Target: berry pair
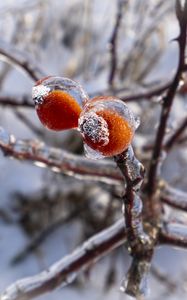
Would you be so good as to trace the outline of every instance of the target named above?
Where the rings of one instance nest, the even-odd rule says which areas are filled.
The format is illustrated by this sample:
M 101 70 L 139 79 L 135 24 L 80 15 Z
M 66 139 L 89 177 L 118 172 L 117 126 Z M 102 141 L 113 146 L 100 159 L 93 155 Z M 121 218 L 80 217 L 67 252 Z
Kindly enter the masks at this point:
M 58 131 L 75 128 L 79 130 L 83 137 L 85 150 L 87 155 L 92 158 L 112 157 L 126 150 L 131 143 L 137 124 L 132 112 L 130 110 L 122 101 L 113 97 L 96 97 L 90 100 L 82 87 L 77 83 L 70 79 L 50 76 L 37 82 L 33 88 L 33 98 L 38 116 L 43 125 L 52 130 Z

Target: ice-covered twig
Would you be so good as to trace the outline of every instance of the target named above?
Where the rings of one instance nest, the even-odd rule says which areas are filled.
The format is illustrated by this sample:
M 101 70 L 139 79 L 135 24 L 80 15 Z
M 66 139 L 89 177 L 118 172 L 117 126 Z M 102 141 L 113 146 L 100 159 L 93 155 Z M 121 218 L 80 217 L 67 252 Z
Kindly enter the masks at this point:
M 167 124 L 168 119 L 174 98 L 181 79 L 181 76 L 184 69 L 185 59 L 185 52 L 187 37 L 187 0 L 185 2 L 182 8 L 180 0 L 177 0 L 176 3 L 177 3 L 176 7 L 180 6 L 180 15 L 177 8 L 176 13 L 179 24 L 180 30 L 179 36 L 176 40 L 178 41 L 179 47 L 179 61 L 177 70 L 173 81 L 168 90 L 166 95 L 163 99 L 163 104 L 157 133 L 151 161 L 151 163 L 148 175 L 148 180 L 146 188 L 149 195 L 151 195 L 154 193 L 156 186 L 157 172 L 163 144 L 163 142 L 165 135 Z
M 184 118 L 184 120 L 182 122 L 174 132 L 164 144 L 163 147 L 164 151 L 168 152 L 172 149 L 174 145 L 179 144 L 181 144 L 185 142 L 186 140 L 186 136 L 183 137 L 183 134 L 185 130 L 187 127 L 187 118 Z M 150 144 L 148 145 L 143 146 L 142 150 L 147 152 L 153 150 L 154 146 Z
M 115 89 L 111 91 L 95 92 L 92 94 L 90 94 L 90 98 L 91 98 L 96 95 L 103 95 L 112 94 L 118 97 L 118 96 L 123 100 L 126 102 L 140 101 L 143 100 L 149 100 L 153 97 L 160 95 L 169 88 L 171 82 L 165 83 L 167 84 L 162 85 L 157 88 L 145 92 L 133 94 L 133 93 L 121 96 L 120 97 L 121 91 L 122 93 L 124 89 Z M 32 110 L 34 107 L 34 103 L 30 100 L 32 100 L 30 96 L 28 95 L 18 95 L 2 94 L 1 92 L 0 97 L 0 105 L 2 106 L 19 107 L 31 108 Z
M 148 282 L 148 276 L 150 269 L 150 263 L 152 256 L 152 252 L 150 252 L 150 256 L 148 259 L 148 256 L 139 258 L 140 257 L 134 257 L 129 270 L 128 269 L 127 277 L 122 284 L 121 288 L 123 292 L 123 288 L 124 286 L 124 291 L 128 294 L 134 297 L 136 297 L 136 299 L 142 299 L 142 295 L 144 297 L 147 293 L 148 289 L 148 285 L 147 280 Z
M 146 283 L 148 274 L 150 267 L 150 263 L 152 255 L 152 240 L 144 230 L 143 226 L 142 213 L 142 203 L 141 199 L 137 193 L 143 181 L 144 175 L 144 168 L 142 164 L 137 160 L 134 154 L 132 147 L 131 146 L 121 154 L 115 157 L 115 160 L 118 166 L 126 180 L 125 194 L 123 197 L 123 203 L 124 217 L 126 226 L 128 247 L 133 259 L 131 266 L 127 275 L 127 279 L 124 284 L 122 290 L 135 297 L 146 294 Z
M 151 89 L 143 92 L 129 93 L 124 94 L 127 89 L 126 87 L 124 88 L 114 88 L 101 91 L 96 91 L 90 94 L 90 98 L 92 98 L 99 95 L 110 95 L 119 96 L 121 100 L 123 100 L 126 102 L 140 101 L 149 100 L 154 97 L 159 96 L 166 91 L 167 91 L 171 84 L 172 84 L 173 80 L 170 80 L 165 83 L 159 84 L 158 86 Z
M 165 183 L 161 191 L 161 201 L 177 209 L 184 210 L 182 211 L 187 211 L 187 193 L 172 187 L 166 184 Z
M 167 223 L 162 229 L 160 232 L 159 239 L 159 244 L 164 245 L 170 245 L 175 247 L 186 248 L 187 248 L 187 225 L 171 223 Z
M 89 94 L 90 98 L 93 98 L 94 96 L 112 94 L 115 96 L 120 97 L 120 99 L 126 101 L 124 102 L 129 102 L 140 101 L 149 100 L 154 97 L 159 96 L 166 91 L 167 91 L 170 86 L 172 82 L 172 79 L 164 84 L 150 90 L 144 92 L 140 92 L 135 94 L 132 93 L 120 96 L 124 91 L 124 88 L 117 89 L 113 88 L 111 92 L 111 90 L 99 91 Z M 34 108 L 34 104 L 31 100 L 31 97 L 28 95 L 15 95 L 17 96 L 6 94 L 2 94 L 1 92 L 0 97 L 0 105 L 2 106 L 19 107 Z
M 27 95 L 16 95 L 2 94 L 1 92 L 0 97 L 0 106 L 9 106 L 14 108 L 15 107 L 23 107 L 27 108 L 32 109 L 34 108 L 34 104 L 31 98 L 31 96 Z
M 124 0 L 118 0 L 117 11 L 116 17 L 115 24 L 109 43 L 110 47 L 111 61 L 110 66 L 110 70 L 108 82 L 110 86 L 112 86 L 114 80 L 117 67 L 117 42 L 118 34 L 120 27 L 121 22 L 123 14 L 123 8 Z
M 42 142 L 35 140 L 20 140 L 16 139 L 13 135 L 9 135 L 3 128 L 0 128 L 0 148 L 5 155 L 19 160 L 24 160 L 29 161 L 40 167 L 48 167 L 54 172 L 65 174 L 79 178 L 83 179 L 94 180 L 100 182 L 113 183 L 119 183 L 123 181 L 122 176 L 116 168 L 113 162 L 107 161 L 98 162 L 91 160 L 89 160 L 84 157 L 72 154 L 69 153 L 60 149 L 49 147 Z
M 46 76 L 46 73 L 42 71 L 43 70 L 39 67 L 37 62 L 30 58 L 30 56 L 25 52 L 17 49 L 12 45 L 9 44 L 4 41 L 0 40 L 0 59 L 7 62 L 12 65 L 17 67 L 25 72 L 35 81 L 36 81 Z
M 124 243 L 126 239 L 125 227 L 124 226 L 124 221 L 121 219 L 115 223 L 115 224 L 98 234 L 97 234 L 85 242 L 82 246 L 75 250 L 72 254 L 68 255 L 53 265 L 47 270 L 35 276 L 23 279 L 16 282 L 5 290 L 3 294 L 0 296 L 0 300 L 27 300 L 31 299 L 40 295 L 51 291 L 60 286 L 66 285 L 70 283 L 75 279 L 77 274 L 87 268 L 89 265 L 94 263 L 107 254 Z
M 170 150 L 179 138 L 180 138 L 184 131 L 187 127 L 187 117 L 186 117 L 175 131 L 170 137 L 165 144 L 164 147 L 165 150 L 168 151 Z
M 115 160 L 124 177 L 126 181 L 126 185 L 125 194 L 123 197 L 124 213 L 124 217 L 126 225 L 128 238 L 129 243 L 132 248 L 136 247 L 139 243 L 143 243 L 144 237 L 147 242 L 147 234 L 144 234 L 142 223 L 142 203 L 140 197 L 136 194 L 140 187 L 143 181 L 144 175 L 144 168 L 142 164 L 137 160 L 134 154 L 132 147 L 131 146 L 121 154 L 116 156 Z

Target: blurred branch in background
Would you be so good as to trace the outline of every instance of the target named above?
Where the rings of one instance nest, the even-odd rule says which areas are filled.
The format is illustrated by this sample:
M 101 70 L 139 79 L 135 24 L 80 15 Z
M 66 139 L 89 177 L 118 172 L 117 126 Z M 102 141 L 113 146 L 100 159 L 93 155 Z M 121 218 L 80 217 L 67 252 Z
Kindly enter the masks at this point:
M 0 52 L 1 58 L 12 65 L 17 67 L 28 74 L 35 82 L 45 76 L 46 72 L 45 74 L 38 66 L 38 62 L 37 65 L 30 57 L 26 52 L 18 50 L 12 45 L 8 44 L 5 42 L 1 41 L 0 44 Z
M 124 225 L 124 220 L 120 220 L 107 229 L 92 237 L 88 241 L 84 242 L 82 246 L 69 255 L 53 265 L 46 271 L 41 273 L 36 276 L 24 279 L 17 282 L 13 285 L 8 288 L 0 297 L 1 300 L 7 300 L 5 299 L 14 300 L 28 300 L 45 293 L 51 291 L 59 286 L 65 286 L 73 281 L 77 275 L 77 273 L 86 269 L 90 264 L 94 263 L 109 252 L 113 250 L 123 244 L 125 243 L 126 237 Z
M 89 160 L 84 157 L 74 155 L 62 150 L 48 147 L 42 142 L 38 141 L 26 140 L 17 140 L 13 135 L 9 135 L 5 130 L 1 128 L 0 133 L 0 147 L 3 152 L 5 156 L 13 157 L 22 161 L 25 160 L 33 162 L 36 166 L 43 167 L 48 167 L 54 172 L 67 174 L 76 177 L 83 179 L 100 181 L 101 182 L 114 183 L 114 182 L 118 183 L 123 179 L 111 161 L 104 161 L 100 162 Z

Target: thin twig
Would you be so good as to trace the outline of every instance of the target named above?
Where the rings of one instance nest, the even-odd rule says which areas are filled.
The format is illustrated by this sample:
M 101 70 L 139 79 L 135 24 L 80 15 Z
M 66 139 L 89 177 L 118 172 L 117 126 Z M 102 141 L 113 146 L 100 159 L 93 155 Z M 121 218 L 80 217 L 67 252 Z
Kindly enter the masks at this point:
M 178 224 L 166 224 L 162 229 L 160 232 L 159 239 L 159 243 L 162 245 L 170 245 L 176 247 L 183 248 L 187 248 L 187 227 L 186 225 Z
M 168 89 L 171 83 L 171 81 L 168 82 L 155 88 L 145 92 L 141 92 L 134 94 L 129 94 L 121 96 L 120 97 L 120 93 L 124 91 L 124 88 L 118 89 L 113 89 L 112 91 L 106 90 L 108 91 L 99 91 L 89 95 L 91 99 L 94 95 L 102 95 L 111 94 L 111 93 L 116 96 L 119 94 L 120 99 L 126 102 L 140 101 L 149 100 L 154 97 L 160 95 Z M 34 103 L 33 103 L 30 95 L 19 95 L 13 96 L 15 95 L 2 94 L 1 92 L 0 97 L 0 105 L 3 106 L 18 107 L 22 107 L 34 109 Z
M 119 96 L 121 100 L 125 101 L 126 102 L 140 101 L 149 100 L 154 97 L 159 96 L 163 93 L 168 90 L 173 81 L 173 79 L 172 79 L 163 84 L 158 85 L 158 86 L 153 88 L 149 90 L 144 92 L 132 93 L 128 94 L 130 93 L 124 95 L 124 93 L 127 89 L 126 87 L 118 88 L 113 88 L 111 91 L 111 89 L 96 91 L 92 93 L 89 93 L 90 98 L 92 98 L 99 95 L 110 95 Z
M 177 13 L 177 15 L 180 28 L 180 33 L 177 39 L 179 46 L 179 61 L 177 71 L 173 81 L 169 88 L 167 93 L 163 100 L 162 112 L 161 113 L 159 125 L 156 137 L 154 150 L 152 156 L 151 163 L 148 175 L 148 182 L 146 186 L 148 194 L 151 195 L 154 193 L 156 186 L 157 168 L 158 170 L 159 159 L 161 154 L 164 136 L 165 136 L 166 128 L 168 119 L 176 92 L 180 82 L 182 73 L 184 68 L 185 60 L 185 51 L 187 36 L 187 0 L 186 0 L 183 9 L 181 7 L 180 18 Z
M 0 300 L 29 300 L 40 295 L 51 291 L 60 286 L 66 285 L 70 283 L 74 280 L 78 273 L 84 270 L 90 265 L 94 263 L 100 259 L 111 251 L 125 243 L 126 237 L 124 223 L 125 222 L 121 219 L 113 225 L 105 230 L 94 236 L 85 242 L 82 246 L 75 250 L 72 254 L 68 255 L 53 265 L 47 270 L 35 276 L 23 279 L 16 282 L 5 290 L 3 294 L 0 296 Z
M 42 71 L 40 67 L 39 68 L 38 63 L 31 59 L 28 54 L 23 51 L 19 50 L 12 45 L 9 44 L 3 41 L 1 41 L 0 44 L 0 58 L 5 61 L 12 65 L 22 69 L 25 72 L 35 81 L 36 81 L 46 76 L 46 73 Z
M 48 167 L 54 172 L 65 174 L 76 177 L 81 179 L 90 180 L 94 180 L 100 182 L 111 183 L 113 184 L 122 182 L 123 178 L 119 172 L 115 167 L 114 163 L 110 161 L 101 161 L 99 162 L 91 160 L 86 159 L 85 157 L 72 154 L 57 148 L 48 147 L 42 142 L 35 140 L 21 140 L 17 139 L 13 136 L 8 134 L 3 128 L 0 128 L 0 148 L 6 157 L 7 156 L 12 157 L 19 160 L 24 160 L 29 161 L 33 163 L 39 167 Z
M 184 131 L 187 127 L 187 117 L 186 117 L 176 130 L 170 137 L 166 142 L 164 146 L 164 149 L 168 152 L 174 145 L 179 138 L 180 138 Z
M 117 42 L 118 34 L 120 27 L 121 22 L 123 14 L 123 0 L 118 0 L 117 11 L 115 25 L 109 42 L 110 48 L 111 59 L 109 77 L 108 82 L 110 86 L 112 86 L 114 81 L 117 68 Z
M 183 122 L 178 126 L 174 132 L 168 139 L 164 144 L 162 148 L 167 152 L 171 151 L 174 145 L 178 144 L 182 144 L 186 142 L 186 136 L 182 137 L 181 136 L 184 132 L 187 127 L 187 118 L 184 118 Z M 142 147 L 142 151 L 149 151 L 153 150 L 154 146 L 153 144 L 147 144 Z
M 15 107 L 23 107 L 33 109 L 34 107 L 34 102 L 31 102 L 31 96 L 29 95 L 15 95 L 17 96 L 4 94 L 1 93 L 0 96 L 0 105 L 3 106 L 9 106 L 14 108 Z
M 164 186 L 161 191 L 161 195 L 160 197 L 161 201 L 177 209 L 179 209 L 187 212 L 187 193 L 180 190 L 174 188 L 168 185 L 164 184 Z

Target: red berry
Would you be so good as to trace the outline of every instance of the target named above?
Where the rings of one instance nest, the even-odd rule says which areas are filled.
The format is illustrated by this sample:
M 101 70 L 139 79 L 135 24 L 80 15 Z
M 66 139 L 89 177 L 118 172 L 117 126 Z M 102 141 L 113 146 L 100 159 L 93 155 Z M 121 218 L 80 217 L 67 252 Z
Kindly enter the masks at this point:
M 50 76 L 39 80 L 33 88 L 33 100 L 35 101 L 36 109 L 39 118 L 43 125 L 52 130 L 56 130 L 57 131 L 75 128 L 78 126 L 78 119 L 80 114 L 82 110 L 82 104 L 88 97 L 87 95 L 79 84 L 69 79 L 58 77 Z
M 106 121 L 108 127 L 109 137 L 108 135 L 109 142 L 105 145 L 101 145 L 99 141 L 94 143 L 90 138 L 85 136 L 85 141 L 89 147 L 93 148 L 94 150 L 98 150 L 103 156 L 110 157 L 119 154 L 128 148 L 128 147 L 132 141 L 132 140 L 134 133 L 127 120 L 126 120 L 121 116 L 114 111 L 111 111 L 106 109 L 106 110 L 101 111 L 103 110 L 97 112 L 96 114 L 101 117 Z
M 83 136 L 85 146 L 88 156 L 95 158 L 97 158 L 97 153 L 99 154 L 98 158 L 103 156 L 110 157 L 119 154 L 128 148 L 131 143 L 133 138 L 136 125 L 136 122 L 132 113 L 129 109 L 121 100 L 110 97 L 97 97 L 92 100 L 86 104 L 79 120 L 79 128 Z
M 44 97 L 43 102 L 42 104 L 37 106 L 36 109 L 39 118 L 42 124 L 48 128 L 52 130 L 56 130 L 56 131 L 69 129 L 78 127 L 78 119 L 81 112 L 81 107 L 73 97 L 67 93 L 60 90 L 54 90 Z

